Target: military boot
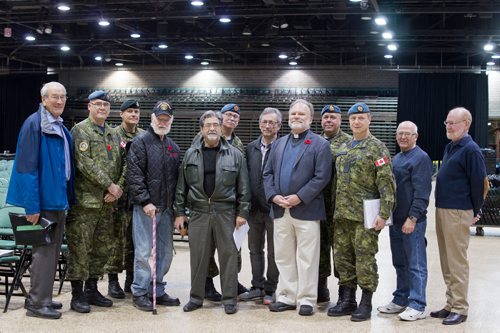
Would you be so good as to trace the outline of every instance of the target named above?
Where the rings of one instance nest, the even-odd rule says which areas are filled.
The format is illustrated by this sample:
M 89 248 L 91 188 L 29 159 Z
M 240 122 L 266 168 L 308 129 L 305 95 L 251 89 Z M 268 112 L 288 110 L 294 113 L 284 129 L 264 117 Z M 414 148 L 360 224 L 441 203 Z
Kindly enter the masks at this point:
M 83 281 L 71 281 L 72 291 L 72 297 L 70 305 L 70 308 L 75 311 L 81 313 L 89 313 L 90 311 L 90 306 L 87 299 L 85 294 L 83 291 Z
M 222 296 L 215 288 L 212 278 L 207 277 L 206 279 L 205 290 L 205 298 L 210 301 L 217 302 L 221 301 L 222 297 Z
M 362 293 L 362 297 L 358 308 L 352 313 L 351 320 L 352 321 L 358 322 L 363 321 L 370 319 L 371 315 L 372 307 L 372 297 L 373 293 L 370 291 L 363 289 Z
M 338 292 L 338 299 L 337 304 L 340 304 L 343 298 L 344 291 L 346 287 L 343 285 L 339 285 Z
M 330 300 L 330 295 L 329 290 L 327 284 L 327 277 L 323 277 L 325 278 L 319 278 L 318 283 L 317 303 L 329 302 Z
M 357 309 L 356 296 L 356 288 L 350 288 L 344 285 L 344 291 L 340 302 L 339 302 L 334 306 L 328 309 L 328 316 L 340 316 L 349 315 Z
M 119 283 L 118 278 L 118 274 L 108 274 L 108 295 L 114 298 L 121 299 L 125 298 L 125 294 Z
M 97 279 L 95 278 L 89 278 L 85 283 L 85 293 L 87 297 L 89 304 L 98 306 L 103 307 L 110 307 L 114 304 L 113 303 L 110 299 L 105 298 L 98 290 L 97 285 Z
M 126 277 L 124 287 L 124 292 L 131 293 L 131 286 L 133 282 L 134 276 L 134 275 L 133 271 L 126 271 Z

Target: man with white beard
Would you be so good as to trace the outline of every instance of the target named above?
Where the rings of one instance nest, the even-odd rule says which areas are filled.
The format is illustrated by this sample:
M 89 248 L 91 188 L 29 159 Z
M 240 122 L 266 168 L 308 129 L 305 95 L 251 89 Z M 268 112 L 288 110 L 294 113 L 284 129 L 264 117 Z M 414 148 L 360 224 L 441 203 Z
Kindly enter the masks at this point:
M 148 260 L 151 254 L 152 244 L 152 221 L 156 217 L 156 281 L 156 304 L 168 306 L 180 306 L 180 299 L 171 297 L 166 293 L 164 278 L 169 269 L 173 255 L 173 214 L 172 207 L 174 199 L 180 160 L 180 148 L 168 135 L 174 118 L 171 104 L 166 101 L 158 101 L 154 107 L 151 116 L 151 127 L 145 132 L 133 139 L 127 158 L 128 164 L 127 182 L 131 201 L 133 205 L 133 225 L 132 234 L 135 247 L 134 266 L 134 280 L 131 286 L 134 306 L 143 311 L 153 311 L 152 296 L 152 277 Z

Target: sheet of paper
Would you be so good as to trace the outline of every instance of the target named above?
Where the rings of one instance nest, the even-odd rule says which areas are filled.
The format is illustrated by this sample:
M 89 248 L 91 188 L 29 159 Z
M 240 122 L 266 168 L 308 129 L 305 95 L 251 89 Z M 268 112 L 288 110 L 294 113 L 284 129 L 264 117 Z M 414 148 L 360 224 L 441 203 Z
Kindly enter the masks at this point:
M 249 230 L 249 227 L 248 222 L 238 228 L 235 228 L 233 234 L 234 241 L 238 251 L 239 251 L 246 236 Z
M 370 229 L 374 228 L 375 224 L 376 218 L 380 211 L 380 199 L 371 199 L 369 200 L 363 200 L 364 212 L 364 224 L 365 228 Z M 392 213 L 391 215 L 384 225 L 389 226 L 393 224 L 392 219 Z
M 5 257 L 13 255 L 13 250 L 6 250 L 0 249 L 0 257 Z

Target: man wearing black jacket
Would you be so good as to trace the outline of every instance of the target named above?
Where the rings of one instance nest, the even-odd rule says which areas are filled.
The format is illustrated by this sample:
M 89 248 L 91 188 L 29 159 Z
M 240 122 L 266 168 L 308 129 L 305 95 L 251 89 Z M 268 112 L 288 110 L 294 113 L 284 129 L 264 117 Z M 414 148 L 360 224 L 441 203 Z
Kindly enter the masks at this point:
M 278 281 L 279 272 L 276 265 L 274 257 L 273 226 L 273 220 L 269 217 L 270 205 L 266 199 L 263 184 L 263 170 L 273 143 L 277 138 L 277 134 L 281 127 L 282 116 L 279 110 L 275 108 L 265 108 L 259 118 L 259 127 L 261 132 L 261 136 L 249 144 L 246 149 L 246 153 L 252 198 L 252 202 L 249 219 L 249 224 L 250 228 L 248 236 L 248 244 L 250 252 L 250 258 L 252 270 L 252 288 L 239 296 L 241 300 L 246 301 L 264 297 L 263 303 L 267 305 L 271 304 Z M 265 260 L 264 251 L 264 246 L 266 239 L 267 234 L 267 270 L 266 277 L 264 277 Z
M 181 305 L 179 299 L 170 297 L 165 291 L 164 277 L 168 271 L 173 257 L 173 214 L 172 207 L 174 200 L 177 181 L 178 169 L 180 162 L 179 147 L 168 135 L 173 119 L 173 110 L 170 103 L 166 101 L 158 101 L 153 109 L 151 127 L 145 132 L 134 138 L 127 156 L 128 164 L 127 182 L 130 196 L 133 207 L 133 239 L 135 248 L 134 267 L 134 280 L 131 286 L 134 306 L 143 311 L 153 311 L 152 296 L 152 276 L 148 260 L 151 254 L 152 244 L 152 223 L 156 217 L 156 247 L 156 301 L 158 305 L 175 306 Z

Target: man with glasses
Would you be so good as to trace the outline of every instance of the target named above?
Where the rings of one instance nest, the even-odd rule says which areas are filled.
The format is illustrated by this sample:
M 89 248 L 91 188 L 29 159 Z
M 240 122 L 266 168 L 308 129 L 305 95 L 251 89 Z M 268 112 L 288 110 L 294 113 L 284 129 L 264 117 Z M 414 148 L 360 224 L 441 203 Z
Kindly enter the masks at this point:
M 431 312 L 431 317 L 444 319 L 442 323 L 446 325 L 455 325 L 466 321 L 468 313 L 468 304 L 469 264 L 467 256 L 470 234 L 470 227 L 480 219 L 481 209 L 487 189 L 487 178 L 484 158 L 478 146 L 468 133 L 470 127 L 472 123 L 472 114 L 462 106 L 450 110 L 445 121 L 447 139 L 451 140 L 445 148 L 442 164 L 439 169 L 436 181 L 435 197 L 436 215 L 436 230 L 442 274 L 446 285 L 446 305 L 440 310 Z
M 318 303 L 326 302 L 330 302 L 330 295 L 327 282 L 328 278 L 331 274 L 331 255 L 333 243 L 333 229 L 334 225 L 333 216 L 334 209 L 333 204 L 335 199 L 332 186 L 335 186 L 334 177 L 334 166 L 332 169 L 332 178 L 330 182 L 325 188 L 323 192 L 327 217 L 326 220 L 320 220 L 320 260 L 319 269 L 318 292 Z M 321 112 L 321 126 L 323 130 L 321 136 L 330 142 L 330 146 L 332 153 L 333 160 L 335 163 L 335 157 L 338 150 L 341 145 L 351 140 L 351 136 L 341 130 L 340 126 L 342 121 L 341 110 L 337 105 L 325 105 Z M 339 285 L 339 300 L 343 291 L 343 287 Z M 335 277 L 339 278 L 338 273 L 334 266 L 334 273 Z
M 62 308 L 62 304 L 52 299 L 55 272 L 61 244 L 63 237 L 66 212 L 74 199 L 73 183 L 74 177 L 73 152 L 72 139 L 71 135 L 62 122 L 61 116 L 64 110 L 66 99 L 66 88 L 58 82 L 50 82 L 43 85 L 41 92 L 41 102 L 37 111 L 28 117 L 21 128 L 18 139 L 15 159 L 6 200 L 8 204 L 24 208 L 26 213 L 26 219 L 35 226 L 42 217 L 55 222 L 55 227 L 51 229 L 50 234 L 52 240 L 51 244 L 32 247 L 32 257 L 30 273 L 31 283 L 31 288 L 25 301 L 26 315 L 39 318 L 56 319 L 61 318 L 61 313 L 57 310 Z
M 168 306 L 176 306 L 181 305 L 179 299 L 168 295 L 165 290 L 166 284 L 163 280 L 171 265 L 173 254 L 173 215 L 172 206 L 174 201 L 180 157 L 180 150 L 177 144 L 168 136 L 174 118 L 172 105 L 166 101 L 158 101 L 154 107 L 151 117 L 151 126 L 144 134 L 140 135 L 133 140 L 127 157 L 128 165 L 127 182 L 133 207 L 133 238 L 135 247 L 134 266 L 134 279 L 131 287 L 133 295 L 133 305 L 141 311 L 153 311 L 153 290 L 152 275 L 149 263 L 153 241 L 152 230 L 152 223 L 156 220 L 156 304 Z
M 378 311 L 382 313 L 394 314 L 399 313 L 399 319 L 406 321 L 413 321 L 425 318 L 427 273 L 427 263 L 425 237 L 427 222 L 426 216 L 432 185 L 432 162 L 428 155 L 417 145 L 418 133 L 417 125 L 410 121 L 404 121 L 397 127 L 396 139 L 401 151 L 393 159 L 393 170 L 396 181 L 396 208 L 393 214 L 393 225 L 389 227 L 389 232 L 393 265 L 396 271 L 397 280 L 396 289 L 393 293 L 393 300 L 386 305 L 378 307 Z
M 246 163 L 242 153 L 226 141 L 221 135 L 221 127 L 222 119 L 213 111 L 207 111 L 200 118 L 200 130 L 203 136 L 185 154 L 180 170 L 177 184 L 174 211 L 176 216 L 175 223 L 176 228 L 180 231 L 187 219 L 185 215 L 186 206 L 190 208 L 189 234 L 191 273 L 191 284 L 190 299 L 183 309 L 186 313 L 202 307 L 205 296 L 205 287 L 210 259 L 213 255 L 213 249 L 217 249 L 221 271 L 222 301 L 226 315 L 237 313 L 236 301 L 237 293 L 237 261 L 238 251 L 232 236 L 235 229 L 245 224 L 248 217 L 251 197 Z
M 131 292 L 131 285 L 133 281 L 134 261 L 134 247 L 132 237 L 132 215 L 127 188 L 125 188 L 123 196 L 119 199 L 113 214 L 114 219 L 113 228 L 113 241 L 111 254 L 105 269 L 108 273 L 108 295 L 114 298 L 122 299 L 125 298 L 125 292 Z M 139 134 L 145 131 L 138 127 L 140 119 L 140 105 L 138 100 L 134 99 L 128 99 L 122 103 L 120 110 L 121 124 L 113 129 L 120 138 L 120 147 L 125 153 L 127 148 L 127 143 Z M 125 268 L 126 272 L 126 278 L 124 287 L 125 291 L 121 288 L 118 279 L 118 273 L 121 273 Z
M 113 220 L 112 216 L 114 204 L 122 195 L 125 184 L 125 174 L 126 170 L 124 149 L 120 148 L 120 139 L 106 122 L 110 112 L 110 99 L 107 93 L 99 90 L 92 93 L 88 96 L 89 101 L 88 105 L 89 117 L 74 126 L 71 132 L 74 140 L 76 174 L 75 172 L 75 188 L 77 203 L 71 207 L 66 233 L 69 251 L 67 280 L 71 281 L 72 289 L 71 309 L 77 312 L 84 313 L 90 312 L 89 304 L 102 307 L 111 307 L 113 303 L 110 299 L 106 298 L 98 291 L 97 281 L 105 272 L 104 268 L 108 260 L 113 239 Z M 83 290 L 83 280 L 85 285 Z
M 378 236 L 394 208 L 395 202 L 395 182 L 389 152 L 385 144 L 370 134 L 371 113 L 369 107 L 364 103 L 355 103 L 348 111 L 350 127 L 353 133 L 353 139 L 346 144 L 342 145 L 337 155 L 336 162 L 336 189 L 334 218 L 335 222 L 334 235 L 334 256 L 335 266 L 340 275 L 339 284 L 344 287 L 342 298 L 335 306 L 328 309 L 328 316 L 340 316 L 351 315 L 351 321 L 364 321 L 371 318 L 372 304 L 372 296 L 378 285 L 378 270 L 375 256 L 378 251 Z M 364 199 L 380 199 L 380 210 L 374 222 L 375 226 L 369 229 L 364 226 Z M 359 284 L 362 290 L 362 297 L 358 307 L 356 300 L 356 289 Z
M 252 197 L 252 201 L 249 222 L 248 245 L 250 252 L 250 259 L 252 270 L 252 286 L 250 290 L 244 293 L 239 296 L 241 300 L 245 301 L 264 298 L 262 302 L 266 305 L 271 305 L 278 282 L 279 273 L 274 259 L 273 220 L 269 217 L 270 209 L 270 205 L 266 199 L 263 184 L 263 170 L 271 151 L 273 142 L 277 139 L 278 133 L 281 127 L 282 114 L 277 108 L 265 108 L 259 116 L 259 127 L 262 135 L 247 145 L 246 149 L 247 163 Z M 264 248 L 267 239 L 267 273 L 264 278 L 265 259 Z

